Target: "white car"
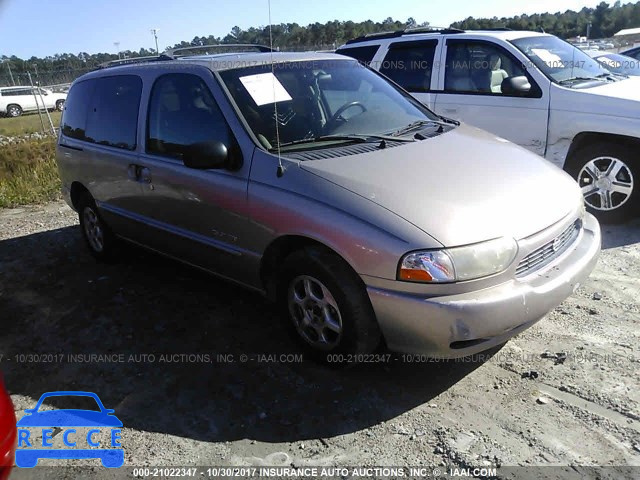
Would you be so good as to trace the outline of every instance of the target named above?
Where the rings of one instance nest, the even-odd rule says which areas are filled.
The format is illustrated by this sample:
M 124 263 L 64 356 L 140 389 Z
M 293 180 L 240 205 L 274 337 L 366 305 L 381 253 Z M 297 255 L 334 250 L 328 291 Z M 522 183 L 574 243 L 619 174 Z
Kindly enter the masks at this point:
M 48 89 L 38 87 L 22 86 L 17 87 L 0 87 L 0 115 L 5 115 L 11 117 L 18 117 L 24 112 L 34 111 L 46 109 L 51 110 L 55 109 L 59 111 L 63 110 L 67 94 L 65 93 L 55 93 Z
M 640 60 L 629 57 L 625 55 L 594 50 L 584 50 L 588 55 L 596 60 L 601 64 L 603 64 L 606 69 L 614 73 L 631 76 L 640 76 Z
M 350 41 L 336 51 L 355 58 L 388 76 L 437 113 L 472 124 L 539 154 L 571 174 L 580 184 L 589 210 L 604 221 L 619 221 L 636 214 L 639 204 L 640 154 L 640 78 L 614 74 L 579 49 L 552 35 L 527 31 L 466 31 L 450 29 L 437 31 L 402 31 L 362 37 Z M 500 172 L 486 172 L 495 176 L 497 189 L 500 182 Z M 545 196 L 545 185 L 540 185 L 540 195 Z

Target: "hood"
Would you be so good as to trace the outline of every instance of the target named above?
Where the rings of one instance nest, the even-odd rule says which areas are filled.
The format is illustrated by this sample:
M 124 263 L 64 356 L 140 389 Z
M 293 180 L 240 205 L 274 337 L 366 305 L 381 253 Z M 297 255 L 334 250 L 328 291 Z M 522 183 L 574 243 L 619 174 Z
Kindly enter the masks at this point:
M 505 235 L 520 239 L 543 230 L 578 208 L 582 201 L 582 195 L 576 183 L 565 173 L 540 157 L 507 141 L 475 128 L 464 125 L 437 137 L 374 152 L 344 157 L 301 162 L 301 168 L 366 198 L 412 223 L 447 247 L 469 244 L 499 237 Z
M 607 115 L 640 119 L 640 77 L 631 77 L 615 82 L 604 83 L 597 86 L 583 89 L 554 86 L 551 105 L 565 105 L 568 107 L 560 110 L 564 110 L 601 115 Z M 582 95 L 585 99 L 578 99 Z

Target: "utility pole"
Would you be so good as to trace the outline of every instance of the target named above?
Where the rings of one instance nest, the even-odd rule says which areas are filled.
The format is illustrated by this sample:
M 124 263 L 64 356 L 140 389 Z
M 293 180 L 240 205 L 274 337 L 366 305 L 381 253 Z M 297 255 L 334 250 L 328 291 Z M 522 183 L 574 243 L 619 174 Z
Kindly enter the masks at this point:
M 6 63 L 7 65 L 8 70 L 11 82 L 14 87 L 15 85 L 15 83 L 10 66 L 10 63 L 8 59 L 4 59 L 6 60 L 2 60 L 0 63 Z
M 157 28 L 153 28 L 150 30 L 153 35 L 155 40 L 156 54 L 159 55 L 158 43 L 157 32 L 160 30 Z
M 119 47 L 120 43 L 121 42 L 117 41 L 113 43 L 117 50 L 118 58 L 121 59 L 120 51 Z
M 587 30 L 586 34 L 587 40 L 590 38 L 590 34 L 592 26 L 592 24 L 590 21 L 587 25 Z

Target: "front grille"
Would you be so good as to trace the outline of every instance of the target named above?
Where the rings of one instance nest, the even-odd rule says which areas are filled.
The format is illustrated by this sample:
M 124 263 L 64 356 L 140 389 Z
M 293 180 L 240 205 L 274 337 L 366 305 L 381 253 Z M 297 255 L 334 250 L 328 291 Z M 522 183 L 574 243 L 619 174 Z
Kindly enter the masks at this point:
M 520 261 L 516 270 L 516 276 L 523 276 L 541 268 L 546 265 L 568 248 L 577 237 L 582 227 L 582 220 L 578 219 L 552 240 L 532 252 Z

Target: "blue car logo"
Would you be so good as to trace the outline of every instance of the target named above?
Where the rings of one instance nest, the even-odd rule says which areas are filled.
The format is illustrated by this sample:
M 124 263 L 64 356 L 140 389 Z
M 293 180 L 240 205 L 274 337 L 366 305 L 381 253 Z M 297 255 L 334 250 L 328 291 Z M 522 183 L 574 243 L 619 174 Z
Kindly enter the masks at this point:
M 25 415 L 17 422 L 18 432 L 18 444 L 15 461 L 18 467 L 27 468 L 35 467 L 40 458 L 59 459 L 100 459 L 105 468 L 120 468 L 124 462 L 124 452 L 120 443 L 122 422 L 113 415 L 114 410 L 106 409 L 99 398 L 95 393 L 75 391 L 61 391 L 44 393 L 34 408 L 25 410 Z M 89 397 L 94 399 L 100 410 L 65 409 L 42 411 L 38 411 L 45 400 L 51 397 Z M 55 448 L 54 437 L 57 441 L 62 440 L 64 448 Z M 75 428 L 88 429 L 85 435 L 80 434 Z M 105 448 L 104 436 L 111 448 Z M 41 441 L 34 438 L 41 432 Z

